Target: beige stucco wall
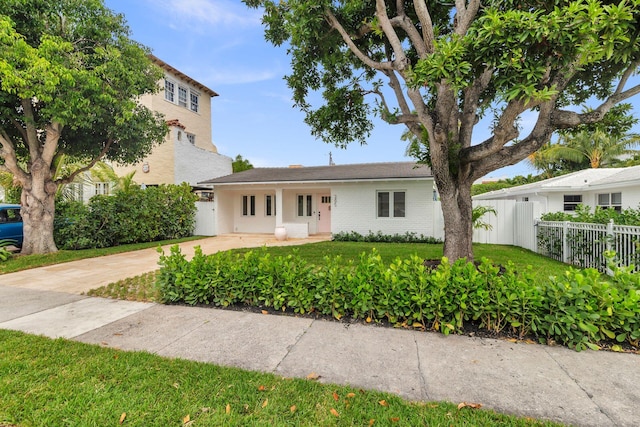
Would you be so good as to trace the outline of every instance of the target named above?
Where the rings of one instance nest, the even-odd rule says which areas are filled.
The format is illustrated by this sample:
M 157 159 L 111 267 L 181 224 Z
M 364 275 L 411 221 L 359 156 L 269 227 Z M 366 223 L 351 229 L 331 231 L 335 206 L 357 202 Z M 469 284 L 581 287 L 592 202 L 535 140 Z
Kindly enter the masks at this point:
M 121 177 L 135 170 L 134 182 L 152 185 L 159 184 L 179 183 L 176 174 L 176 157 L 175 140 L 187 141 L 186 133 L 195 134 L 195 147 L 217 154 L 217 149 L 212 142 L 211 119 L 211 95 L 198 88 L 170 71 L 165 70 L 165 77 L 175 83 L 175 103 L 166 100 L 164 92 L 165 79 L 161 79 L 158 84 L 161 89 L 158 93 L 144 95 L 138 100 L 141 104 L 152 110 L 163 114 L 166 121 L 170 122 L 177 120 L 184 128 L 177 126 L 171 126 L 165 141 L 154 148 L 152 153 L 140 163 L 128 166 L 114 165 L 115 172 Z M 199 112 L 194 112 L 189 107 L 191 101 L 187 98 L 187 107 L 178 106 L 178 86 L 182 86 L 199 94 Z M 201 179 L 209 179 L 223 174 L 213 171 Z M 146 163 L 149 167 L 149 171 L 145 173 L 143 168 Z

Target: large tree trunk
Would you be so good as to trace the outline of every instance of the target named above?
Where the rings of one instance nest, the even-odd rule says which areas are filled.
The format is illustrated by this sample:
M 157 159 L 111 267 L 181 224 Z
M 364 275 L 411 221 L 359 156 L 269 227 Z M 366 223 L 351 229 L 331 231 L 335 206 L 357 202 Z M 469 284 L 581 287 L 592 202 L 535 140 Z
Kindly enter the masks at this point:
M 439 191 L 441 202 L 441 206 L 443 213 L 445 231 L 444 254 L 449 260 L 454 261 L 460 258 L 465 258 L 472 262 L 473 256 L 472 238 L 473 234 L 472 213 L 471 184 L 464 183 L 456 187 L 448 186 L 444 186 Z
M 57 185 L 52 181 L 51 172 L 49 168 L 41 158 L 32 164 L 28 182 L 23 183 L 22 195 L 21 199 L 22 207 L 21 213 L 23 218 L 24 230 L 24 241 L 21 254 L 44 254 L 58 251 L 53 236 L 53 226 L 55 207 L 55 196 Z

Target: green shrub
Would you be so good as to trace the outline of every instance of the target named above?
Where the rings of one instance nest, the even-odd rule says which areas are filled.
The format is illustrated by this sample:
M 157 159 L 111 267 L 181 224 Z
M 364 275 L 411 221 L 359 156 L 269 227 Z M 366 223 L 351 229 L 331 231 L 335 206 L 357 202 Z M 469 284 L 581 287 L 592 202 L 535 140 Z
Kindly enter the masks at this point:
M 481 328 L 494 333 L 508 332 L 522 338 L 532 334 L 542 342 L 557 342 L 578 350 L 597 347 L 606 341 L 625 342 L 637 347 L 640 339 L 640 275 L 633 274 L 631 269 L 617 269 L 611 281 L 604 280 L 595 269 L 580 270 L 569 269 L 564 276 L 551 279 L 548 283 L 536 283 L 530 269 L 517 273 L 511 263 L 500 269 L 485 258 L 477 265 L 461 260 L 451 263 L 445 257 L 435 270 L 429 271 L 423 266 L 423 260 L 414 255 L 407 259 L 397 258 L 386 265 L 376 250 L 361 254 L 358 261 L 344 262 L 340 256 L 324 258 L 323 266 L 312 266 L 295 252 L 286 256 L 271 256 L 265 248 L 243 253 L 222 252 L 206 256 L 198 247 L 192 260 L 188 261 L 175 245 L 167 256 L 160 250 L 160 272 L 157 283 L 163 302 L 213 305 L 224 307 L 236 304 L 244 304 L 303 313 L 317 312 L 340 319 L 344 316 L 375 322 L 387 321 L 393 324 L 437 330 L 445 334 L 463 332 L 466 323 L 474 322 Z
M 589 206 L 583 205 L 578 205 L 573 213 L 557 212 L 546 213 L 541 216 L 541 220 L 546 221 L 564 221 L 588 223 L 599 224 L 607 224 L 613 219 L 614 223 L 618 225 L 623 225 L 640 226 L 640 206 L 638 209 L 628 208 L 619 212 L 614 209 L 608 209 L 597 206 L 592 213 Z
M 112 196 L 94 196 L 86 206 L 80 202 L 58 202 L 54 230 L 54 236 L 59 247 L 65 249 L 103 248 L 122 244 L 137 243 L 186 237 L 192 234 L 195 223 L 195 202 L 198 198 L 192 193 L 189 184 L 180 185 L 163 185 L 156 187 L 148 187 L 143 190 L 135 186 L 125 191 L 118 191 Z
M 366 236 L 354 231 L 350 232 L 339 232 L 332 235 L 332 241 L 355 242 L 368 242 L 401 243 L 419 243 L 438 244 L 443 243 L 442 240 L 430 236 L 418 235 L 414 232 L 407 232 L 404 234 L 385 235 L 380 231 L 374 234 L 371 230 Z

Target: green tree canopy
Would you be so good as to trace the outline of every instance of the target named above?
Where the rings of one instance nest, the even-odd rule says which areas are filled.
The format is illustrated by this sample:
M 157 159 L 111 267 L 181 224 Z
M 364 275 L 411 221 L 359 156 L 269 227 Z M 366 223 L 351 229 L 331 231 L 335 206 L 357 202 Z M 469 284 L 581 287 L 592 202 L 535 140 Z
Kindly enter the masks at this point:
M 475 180 L 496 169 L 519 162 L 548 142 L 554 131 L 600 121 L 613 106 L 640 92 L 640 85 L 630 84 L 640 62 L 640 0 L 607 1 L 587 0 L 520 1 L 516 0 L 397 1 L 327 0 L 243 0 L 251 7 L 262 7 L 266 38 L 276 45 L 286 45 L 291 59 L 291 73 L 285 78 L 292 90 L 295 104 L 304 111 L 313 134 L 331 143 L 344 147 L 352 141 L 365 143 L 372 127 L 371 114 L 376 114 L 388 123 L 404 125 L 421 141 L 427 136 L 429 158 L 445 214 L 445 255 L 451 258 L 473 258 L 471 186 Z M 492 134 L 483 141 L 474 141 L 474 130 L 481 117 L 493 114 Z M 521 135 L 517 120 L 527 111 L 535 113 L 536 121 L 528 135 Z M 580 113 L 567 107 L 581 104 L 594 96 L 602 101 L 592 112 Z M 322 102 L 317 106 L 316 92 L 322 92 Z
M 10 172 L 22 187 L 22 211 L 25 235 L 23 253 L 44 253 L 56 250 L 53 234 L 54 197 L 58 185 L 69 182 L 102 159 L 127 164 L 138 161 L 150 152 L 154 143 L 163 141 L 167 131 L 164 119 L 137 103 L 138 96 L 156 91 L 162 73 L 148 58 L 149 51 L 129 38 L 129 30 L 122 17 L 105 8 L 101 0 L 4 0 L 0 5 L 0 171 Z M 64 154 L 82 162 L 84 166 L 67 175 L 54 178 L 57 159 Z
M 232 163 L 232 172 L 234 173 L 241 172 L 246 170 L 253 169 L 254 166 L 252 165 L 248 159 L 244 159 L 241 155 L 237 155 Z

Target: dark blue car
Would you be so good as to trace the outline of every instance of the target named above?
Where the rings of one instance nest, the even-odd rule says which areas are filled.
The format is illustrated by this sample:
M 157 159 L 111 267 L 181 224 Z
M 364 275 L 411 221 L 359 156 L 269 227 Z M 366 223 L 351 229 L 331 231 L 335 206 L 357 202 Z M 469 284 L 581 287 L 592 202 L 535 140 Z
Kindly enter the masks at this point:
M 0 241 L 5 240 L 11 240 L 16 246 L 21 247 L 23 242 L 23 225 L 22 218 L 20 214 L 21 206 L 13 204 L 0 204 Z

